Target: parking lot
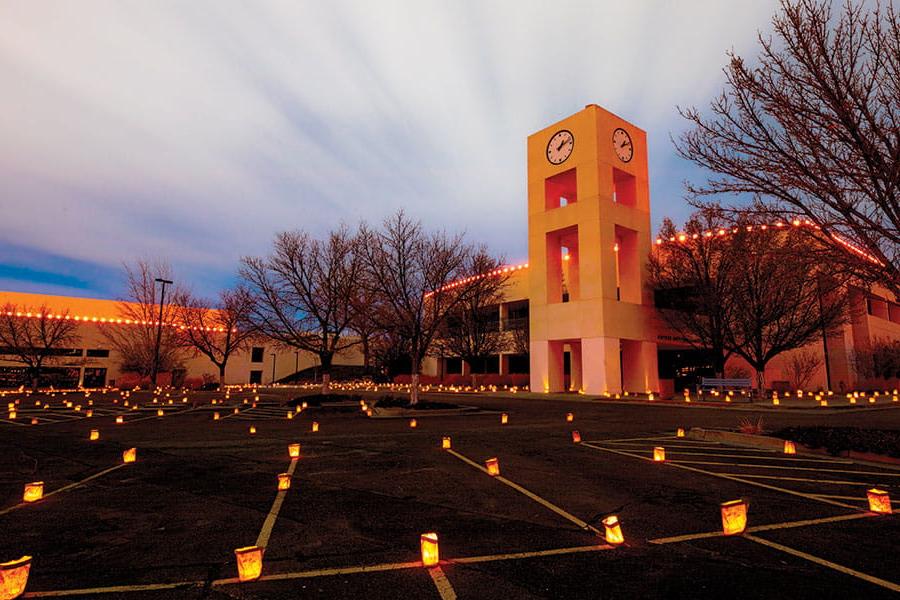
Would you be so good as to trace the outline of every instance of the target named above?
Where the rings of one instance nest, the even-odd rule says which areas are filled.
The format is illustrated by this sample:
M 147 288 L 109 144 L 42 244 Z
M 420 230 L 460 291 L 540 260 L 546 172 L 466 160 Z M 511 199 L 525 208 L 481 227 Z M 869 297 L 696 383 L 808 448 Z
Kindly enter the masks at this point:
M 95 393 L 92 418 L 69 409 L 58 395 L 50 408 L 20 406 L 15 422 L 0 422 L 0 562 L 31 554 L 33 564 L 26 597 L 181 598 L 395 598 L 401 596 L 444 598 L 821 597 L 893 597 L 898 590 L 897 519 L 868 512 L 865 491 L 874 486 L 890 491 L 897 505 L 900 470 L 820 455 L 788 455 L 675 437 L 676 427 L 735 427 L 747 413 L 724 407 L 671 406 L 469 395 L 453 399 L 485 409 L 476 416 L 419 417 L 415 429 L 404 419 L 370 419 L 354 407 L 309 408 L 288 418 L 288 392 L 269 393 L 232 395 L 196 394 L 157 402 L 135 395 L 138 410 Z M 899 428 L 900 410 L 861 410 L 849 412 L 765 411 L 767 427 L 820 423 Z M 233 549 L 252 545 L 265 546 L 263 576 L 256 582 L 238 583 Z M 737 498 L 749 503 L 749 526 L 744 536 L 722 536 L 719 504 Z M 427 531 L 439 534 L 441 564 L 427 569 L 420 563 L 419 536 Z M 618 515 L 626 543 L 615 547 L 604 542 L 602 518 Z M 20 504 L 23 484 L 43 479 L 46 498 L 33 504 Z M 277 492 L 276 476 L 286 471 L 293 474 L 290 490 Z M 121 454 L 126 447 L 138 448 L 137 462 L 123 466 Z M 483 462 L 496 456 L 501 476 L 487 475 Z M 292 441 L 301 443 L 301 459 L 292 462 L 286 448 Z M 666 462 L 652 461 L 653 447 L 665 447 Z M 451 450 L 440 448 L 444 435 L 452 438 Z M 100 440 L 89 442 L 89 430 L 100 430 Z M 583 441 L 574 445 L 571 431 L 579 430 Z

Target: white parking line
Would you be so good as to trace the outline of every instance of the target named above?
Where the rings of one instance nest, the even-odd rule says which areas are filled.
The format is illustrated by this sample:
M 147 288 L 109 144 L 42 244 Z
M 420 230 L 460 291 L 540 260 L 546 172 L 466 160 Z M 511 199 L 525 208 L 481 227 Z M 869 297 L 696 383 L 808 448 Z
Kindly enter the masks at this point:
M 442 600 L 457 600 L 457 594 L 440 566 L 436 566 L 428 569 L 428 572 L 434 582 Z
M 63 487 L 49 492 L 43 495 L 41 501 L 28 503 L 24 502 L 0 510 L 0 515 L 6 514 L 15 510 L 23 507 L 41 503 L 45 499 L 59 493 L 65 492 L 83 485 L 90 481 L 128 465 L 129 464 L 124 462 L 94 474 L 84 479 L 74 482 Z
M 837 571 L 885 588 L 895 592 L 900 592 L 900 585 L 855 570 L 804 552 L 761 538 L 748 534 L 743 534 L 743 538 L 754 542 L 789 554 Z
M 881 472 L 859 471 L 843 469 L 831 469 L 815 467 L 796 467 L 776 465 L 767 465 L 740 463 L 732 463 L 720 461 L 665 461 L 669 464 L 694 465 L 717 465 L 765 469 L 814 471 L 818 472 L 839 473 L 863 475 L 871 475 L 881 477 L 900 477 L 900 472 L 893 473 Z
M 776 455 L 772 456 L 752 455 L 726 454 L 720 453 L 689 452 L 683 452 L 678 449 L 666 447 L 666 451 L 667 455 L 685 455 L 749 459 L 800 462 L 825 463 L 834 464 L 854 464 L 853 461 L 847 460 L 814 459 L 804 458 L 795 458 L 790 455 Z M 646 452 L 652 452 L 651 448 L 646 450 Z M 731 463 L 721 463 L 725 465 Z
M 598 535 L 603 536 L 602 532 L 556 505 L 543 498 L 510 480 L 496 474 L 492 478 L 512 488 L 549 509 L 554 512 L 585 530 L 590 531 Z M 446 452 L 487 474 L 488 472 L 486 468 L 452 449 L 447 449 Z
M 819 498 L 813 495 L 738 477 L 688 466 L 685 461 L 666 461 L 658 464 L 681 469 L 742 483 L 753 486 L 780 492 L 799 497 L 858 511 L 857 507 L 834 500 Z M 651 458 L 636 454 L 615 449 L 601 447 L 582 442 L 580 446 L 588 447 L 593 449 L 617 454 L 630 457 L 649 462 L 653 462 Z M 792 468 L 790 467 L 780 467 L 767 466 L 763 468 Z M 726 465 L 730 463 L 699 463 L 703 464 L 720 464 Z
M 259 534 L 255 545 L 265 549 L 269 540 L 285 497 L 289 490 L 278 490 L 276 497 Z M 292 476 L 299 461 L 298 459 L 293 459 L 290 464 L 287 473 Z
M 795 528 L 868 518 L 876 517 L 875 513 L 855 513 L 847 515 L 842 515 L 831 517 L 786 522 L 764 525 L 748 527 L 745 532 L 756 532 Z M 682 535 L 648 540 L 648 543 L 655 544 L 664 544 L 677 543 L 702 539 L 724 537 L 724 533 L 720 530 L 716 531 Z
M 873 485 L 872 482 L 836 480 L 805 478 L 768 475 L 761 475 L 737 473 L 722 473 L 731 476 L 736 476 L 754 479 L 778 480 L 800 482 L 834 485 L 855 485 L 869 487 Z M 891 485 L 878 484 L 884 487 L 896 487 Z

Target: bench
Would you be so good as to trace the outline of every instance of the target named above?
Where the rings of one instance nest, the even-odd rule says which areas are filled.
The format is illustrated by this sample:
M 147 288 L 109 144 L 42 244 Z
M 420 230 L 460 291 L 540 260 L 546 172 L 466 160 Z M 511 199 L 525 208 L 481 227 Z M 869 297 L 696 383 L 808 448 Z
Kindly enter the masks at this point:
M 736 378 L 732 379 L 724 378 L 711 378 L 701 377 L 700 390 L 735 390 L 744 389 L 748 390 L 752 387 L 750 378 Z

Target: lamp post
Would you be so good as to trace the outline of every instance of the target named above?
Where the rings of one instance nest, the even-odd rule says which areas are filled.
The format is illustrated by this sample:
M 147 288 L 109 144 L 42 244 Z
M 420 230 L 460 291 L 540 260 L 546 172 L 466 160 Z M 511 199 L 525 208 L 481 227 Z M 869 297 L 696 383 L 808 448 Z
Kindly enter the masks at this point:
M 275 383 L 276 360 L 276 353 L 271 353 L 272 358 L 273 356 L 272 371 L 272 380 L 271 382 L 273 386 Z
M 172 285 L 173 281 L 160 278 L 156 278 L 154 282 L 161 283 L 161 294 L 159 316 L 157 327 L 157 333 L 155 342 L 154 357 L 151 376 L 151 385 L 156 389 L 159 363 L 159 353 L 161 338 L 163 311 L 165 296 L 166 285 Z

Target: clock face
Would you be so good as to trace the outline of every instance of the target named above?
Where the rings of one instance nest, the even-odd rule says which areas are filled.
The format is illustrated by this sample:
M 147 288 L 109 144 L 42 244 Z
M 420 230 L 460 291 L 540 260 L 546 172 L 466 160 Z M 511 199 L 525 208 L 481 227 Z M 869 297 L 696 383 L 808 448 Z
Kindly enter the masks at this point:
M 562 163 L 570 157 L 574 147 L 574 136 L 569 130 L 560 130 L 551 137 L 546 150 L 547 159 L 552 164 L 557 165 Z
M 618 158 L 623 162 L 628 162 L 633 158 L 634 149 L 630 135 L 623 128 L 616 128 L 612 137 L 615 152 Z

